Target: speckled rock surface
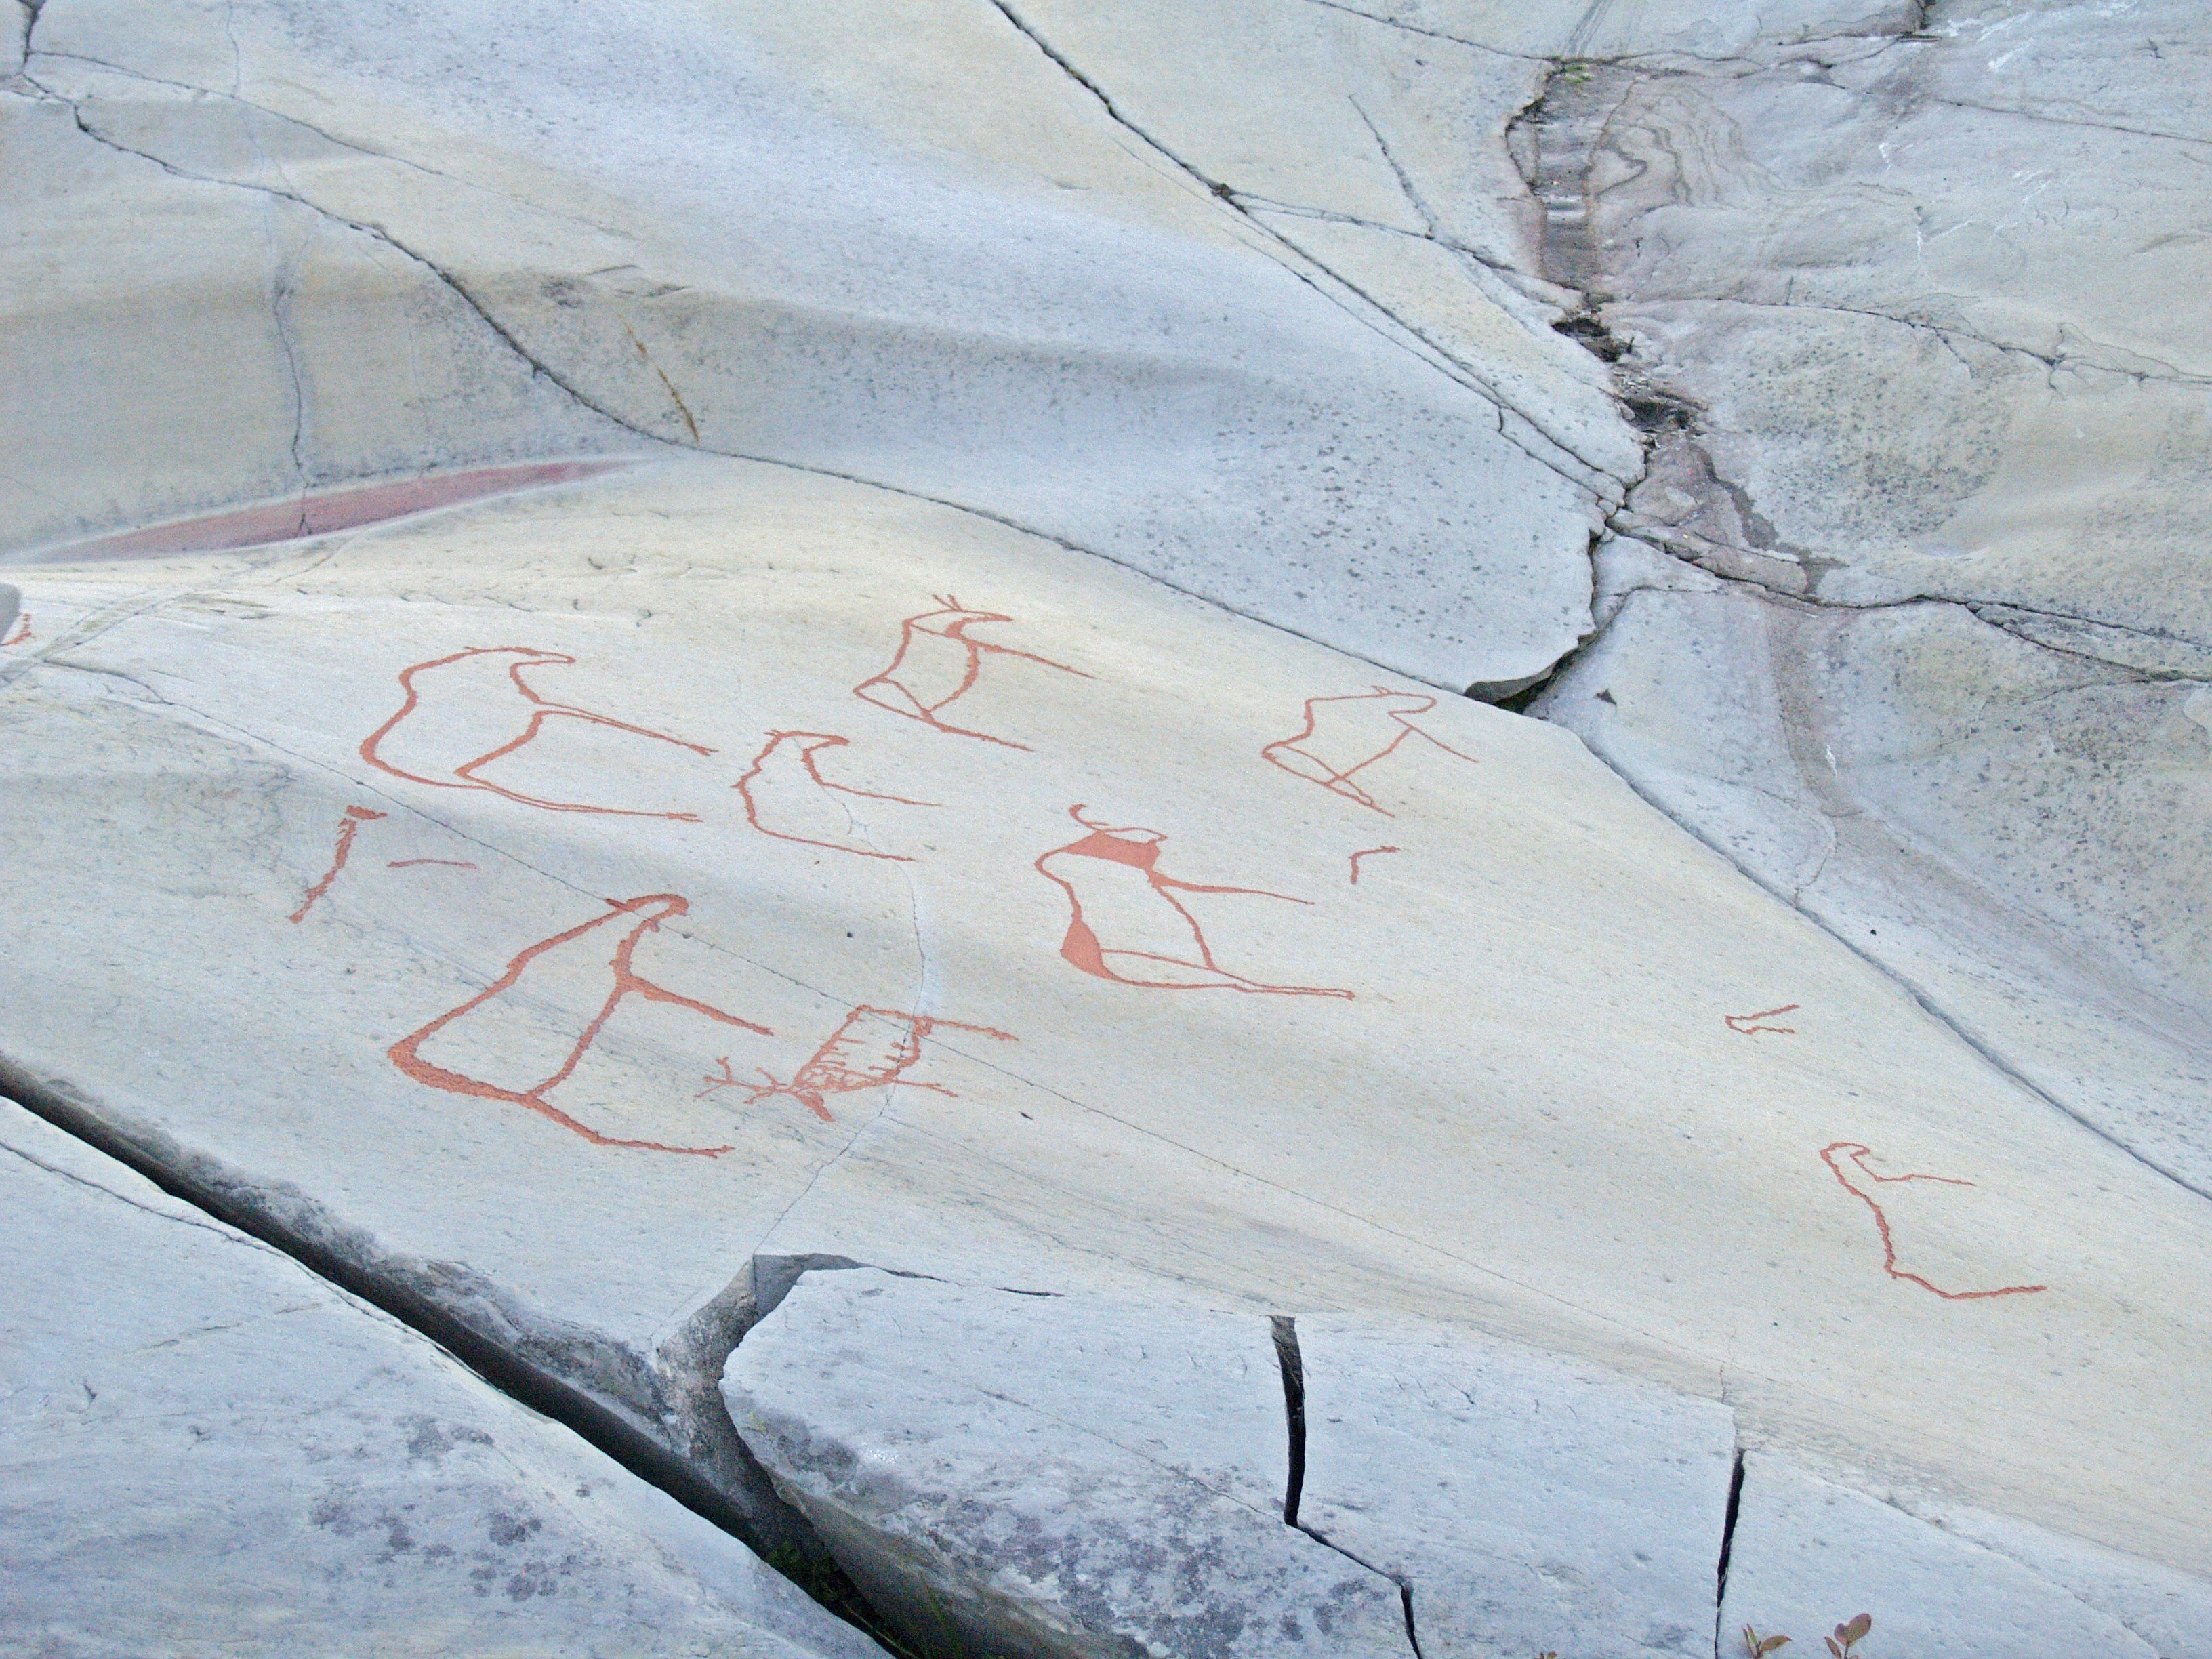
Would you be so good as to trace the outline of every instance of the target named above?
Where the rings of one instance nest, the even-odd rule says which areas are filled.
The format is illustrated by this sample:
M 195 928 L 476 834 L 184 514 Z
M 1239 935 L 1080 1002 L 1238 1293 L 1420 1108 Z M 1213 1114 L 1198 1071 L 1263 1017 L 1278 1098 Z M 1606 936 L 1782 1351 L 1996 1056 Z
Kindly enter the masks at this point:
M 1837 1626 L 1868 1612 L 1874 1624 L 1863 1651 L 1958 1655 L 1963 1659 L 2040 1659 L 2055 1653 L 2090 1653 L 2138 1659 L 2176 1659 L 2203 1650 L 2212 1633 L 2212 1596 L 2203 1584 L 2093 1553 L 2025 1528 L 1893 1494 L 1880 1497 L 1850 1488 L 1769 1453 L 1747 1453 L 1720 1623 L 1724 1652 L 1747 1627 L 1811 1647 Z
M 1705 1656 L 1711 1651 L 1717 1540 L 1725 1535 L 1735 1431 L 1729 1409 L 1462 1330 L 1342 1315 L 1301 1317 L 1296 1326 L 1304 1382 L 1304 1470 L 1299 1524 L 1408 1586 L 1424 1656 L 1554 1652 L 1567 1659 L 1609 1656 Z
M 2200 1195 L 2211 1194 L 2212 734 L 2189 714 L 2212 674 L 2212 469 L 2205 441 L 2212 343 L 2201 305 L 2212 225 L 2197 178 L 2212 155 L 2203 96 L 2212 51 L 2199 6 L 2000 3 L 1968 7 L 1746 7 L 1732 38 L 1685 39 L 1665 15 L 1618 9 L 1609 57 L 1561 73 L 1516 143 L 1553 207 L 1541 236 L 1546 269 L 1590 294 L 1627 383 L 1650 400 L 1651 464 L 1614 526 L 1726 580 L 1727 593 L 1637 592 L 1535 709 L 1576 731 L 1656 803 L 1893 973 L 2006 1069 Z
M 821 1610 L 730 1538 L 562 1429 L 501 1395 L 424 1338 L 339 1292 L 283 1255 L 217 1223 L 9 1103 L 0 1102 L 0 1233 L 9 1273 L 0 1333 L 0 1649 L 47 1659 L 285 1659 L 302 1654 L 442 1659 L 452 1654 L 710 1659 L 869 1659 L 882 1650 Z
M 1277 1355 L 1265 1317 L 955 1286 L 862 1269 L 809 1273 L 733 1354 L 723 1385 L 733 1419 L 784 1493 L 829 1537 L 848 1571 L 921 1638 L 963 1639 L 976 1650 L 1042 1656 L 1131 1652 L 1224 1656 L 1411 1655 L 1397 1585 L 1285 1522 L 1289 1444 Z
M 708 0 L 9 3 L 0 18 L 0 572 L 20 594 L 0 641 L 0 1088 L 471 1342 L 701 1482 L 766 1549 L 804 1540 L 745 1457 L 715 1387 L 730 1347 L 795 1262 L 862 1261 L 968 1284 L 1439 1322 L 1729 1407 L 1747 1438 L 2159 1573 L 2212 1574 L 2212 1176 L 2211 696 L 2204 552 L 2205 23 L 2189 5 L 1379 0 L 969 0 L 821 9 Z

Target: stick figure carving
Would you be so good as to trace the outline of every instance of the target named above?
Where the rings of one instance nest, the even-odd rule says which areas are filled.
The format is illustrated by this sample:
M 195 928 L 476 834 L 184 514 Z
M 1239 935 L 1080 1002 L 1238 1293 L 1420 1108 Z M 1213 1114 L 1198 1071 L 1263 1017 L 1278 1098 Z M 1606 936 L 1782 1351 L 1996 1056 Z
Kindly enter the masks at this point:
M 747 1104 L 780 1096 L 802 1103 L 824 1121 L 835 1121 L 824 1101 L 829 1095 L 875 1088 L 905 1080 L 905 1073 L 921 1057 L 922 1039 L 939 1029 L 963 1030 L 1003 1041 L 1018 1040 L 998 1029 L 865 1006 L 855 1006 L 836 1030 L 786 1084 L 763 1069 L 763 1084 L 756 1085 L 733 1076 L 726 1056 L 718 1060 L 723 1075 L 703 1078 L 708 1085 L 698 1099 L 727 1086 L 747 1089 Z M 953 1096 L 953 1091 L 939 1085 L 907 1083 L 908 1086 Z
M 1304 700 L 1304 723 L 1298 732 L 1264 746 L 1261 756 L 1276 766 L 1384 816 L 1393 816 L 1354 781 L 1355 776 L 1393 754 L 1409 738 L 1418 738 L 1456 757 L 1479 764 L 1477 757 L 1460 751 L 1410 723 L 1410 717 L 1434 709 L 1438 699 L 1430 695 L 1397 691 L 1378 684 L 1370 692 Z
M 823 750 L 848 745 L 850 739 L 834 734 L 794 731 L 775 731 L 735 786 L 744 801 L 747 819 L 757 830 L 775 838 L 888 861 L 913 862 L 911 857 L 854 844 L 849 837 L 834 840 L 797 831 L 806 828 L 839 834 L 849 827 L 849 818 L 823 792 L 920 807 L 938 805 L 835 783 L 821 775 L 816 757 Z M 773 827 L 764 816 L 787 827 Z
M 1969 1188 L 1976 1183 L 1966 1180 L 1923 1174 L 1883 1176 L 1870 1170 L 1866 1161 L 1874 1155 L 1870 1148 L 1860 1143 L 1836 1142 L 1821 1150 L 1820 1157 L 1839 1183 L 1871 1209 L 1884 1249 L 1884 1269 L 1891 1278 L 1911 1283 L 1948 1300 L 1972 1300 L 2035 1293 L 2047 1290 L 2045 1285 L 2022 1285 L 1975 1291 L 1944 1290 L 1923 1276 L 1900 1268 L 1890 1218 L 1875 1192 L 1877 1187 L 1921 1182 Z
M 968 694 L 976 684 L 986 654 L 1024 660 L 1086 679 L 1093 677 L 1071 666 L 1026 652 L 969 636 L 967 629 L 983 623 L 1013 622 L 1011 616 L 963 606 L 951 595 L 938 595 L 939 609 L 903 619 L 899 647 L 890 665 L 854 688 L 854 695 L 880 708 L 951 734 L 966 736 L 1027 752 L 1029 745 L 948 723 L 939 717 L 942 711 Z
M 575 664 L 572 655 L 529 647 L 473 647 L 405 668 L 398 678 L 406 694 L 403 706 L 360 745 L 363 761 L 386 773 L 430 787 L 485 790 L 520 804 L 548 810 L 698 822 L 696 813 L 628 809 L 550 799 L 521 793 L 477 775 L 481 769 L 526 747 L 554 719 L 572 720 L 708 757 L 711 749 L 581 708 L 547 700 L 524 678 L 526 669 Z
M 326 894 L 349 860 L 356 836 L 362 823 L 383 819 L 386 813 L 357 805 L 348 805 L 340 822 L 336 840 L 332 861 L 325 874 L 307 890 L 301 904 L 288 919 L 295 924 L 301 923 L 315 903 Z
M 1033 866 L 1063 890 L 1071 905 L 1071 919 L 1060 948 L 1060 956 L 1084 973 L 1116 983 L 1150 989 L 1228 988 L 1242 992 L 1352 999 L 1354 993 L 1346 989 L 1261 983 L 1220 968 L 1197 920 L 1176 895 L 1179 893 L 1256 896 L 1304 905 L 1310 902 L 1265 890 L 1189 883 L 1163 874 L 1156 867 L 1164 833 L 1145 827 L 1107 825 L 1088 817 L 1079 803 L 1069 813 L 1091 833 L 1076 842 L 1040 855 Z
M 608 902 L 611 911 L 532 945 L 513 957 L 500 977 L 483 991 L 391 1046 L 386 1055 L 410 1079 L 448 1092 L 524 1106 L 597 1146 L 714 1157 L 733 1149 L 729 1146 L 700 1146 L 611 1137 L 595 1130 L 552 1103 L 548 1095 L 573 1075 L 617 1010 L 630 996 L 689 1010 L 719 1024 L 772 1036 L 769 1028 L 668 990 L 636 973 L 632 962 L 639 940 L 668 918 L 685 914 L 690 903 L 679 895 L 663 893 Z M 547 956 L 588 939 L 586 950 L 611 949 L 605 966 L 611 988 L 553 1072 L 524 1088 L 512 1088 L 468 1075 L 423 1059 L 422 1044 L 473 1015 L 495 999 L 522 984 Z

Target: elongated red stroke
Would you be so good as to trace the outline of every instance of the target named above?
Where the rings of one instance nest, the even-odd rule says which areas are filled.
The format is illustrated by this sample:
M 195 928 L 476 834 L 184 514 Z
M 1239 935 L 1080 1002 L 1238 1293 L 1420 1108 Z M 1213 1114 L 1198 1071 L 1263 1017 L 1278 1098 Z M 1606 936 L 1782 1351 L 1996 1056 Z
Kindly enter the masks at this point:
M 471 647 L 405 668 L 398 677 L 406 696 L 401 707 L 360 745 L 362 760 L 387 774 L 432 787 L 485 790 L 518 803 L 545 810 L 699 822 L 696 813 L 627 809 L 551 800 L 520 793 L 477 775 L 481 769 L 519 750 L 538 737 L 549 719 L 566 718 L 627 732 L 708 757 L 713 749 L 578 707 L 548 701 L 524 679 L 524 670 L 535 666 L 574 665 L 577 659 L 569 654 L 527 647 Z M 514 712 L 521 729 L 509 739 L 450 769 L 444 776 L 428 775 L 389 762 L 380 752 L 380 746 L 405 723 L 425 713 L 425 696 L 418 678 L 480 658 L 515 657 L 505 674 L 524 706 Z M 441 681 L 444 696 L 483 694 L 480 686 L 445 686 L 446 676 Z
M 793 834 L 771 827 L 763 821 L 759 793 L 769 763 L 780 756 L 794 757 L 807 779 L 820 789 L 865 799 L 920 807 L 933 807 L 939 805 L 838 784 L 822 776 L 815 757 L 823 750 L 849 745 L 849 739 L 840 735 L 797 731 L 769 732 L 769 742 L 756 755 L 750 765 L 735 786 L 744 800 L 748 821 L 755 830 L 775 838 L 886 861 L 913 862 L 908 856 Z
M 0 647 L 9 647 L 26 642 L 33 637 L 31 613 L 24 612 L 19 617 L 17 628 L 4 639 L 0 639 Z
M 828 1096 L 884 1086 L 904 1080 L 904 1073 L 921 1059 L 922 1040 L 939 1029 L 963 1030 L 1006 1042 L 1018 1041 L 1012 1034 L 994 1028 L 866 1006 L 855 1006 L 836 1030 L 786 1084 L 763 1069 L 763 1085 L 750 1085 L 733 1076 L 726 1056 L 720 1059 L 721 1077 L 708 1076 L 699 1098 L 726 1086 L 748 1089 L 747 1104 L 780 1096 L 802 1103 L 824 1121 L 835 1121 L 825 1103 Z M 953 1091 L 939 1085 L 908 1083 L 904 1085 L 952 1096 Z
M 771 1029 L 664 988 L 636 974 L 631 962 L 639 939 L 665 919 L 688 912 L 688 899 L 665 892 L 608 902 L 611 911 L 532 945 L 512 958 L 501 977 L 482 992 L 391 1046 L 386 1055 L 410 1079 L 448 1092 L 521 1105 L 598 1146 L 708 1157 L 732 1151 L 732 1146 L 688 1146 L 605 1136 L 554 1105 L 544 1097 L 573 1074 L 623 1000 L 632 995 L 688 1009 L 719 1023 L 772 1036 Z M 507 1089 L 422 1060 L 419 1049 L 426 1041 L 515 985 L 537 957 L 601 928 L 620 929 L 609 961 L 613 986 L 556 1072 L 525 1090 Z
M 1394 846 L 1383 845 L 1355 852 L 1350 854 L 1350 884 L 1357 885 L 1360 878 L 1359 861 L 1363 859 L 1376 855 L 1399 853 L 1401 849 Z
M 1012 616 L 963 606 L 953 595 L 938 595 L 939 609 L 903 619 L 900 643 L 892 661 L 884 670 L 854 688 L 856 696 L 880 708 L 950 734 L 965 736 L 1027 752 L 1029 745 L 948 723 L 939 717 L 942 711 L 968 694 L 977 684 L 985 654 L 1027 661 L 1086 679 L 1093 677 L 1062 663 L 968 635 L 968 629 L 984 623 L 1013 622 Z
M 1411 717 L 1433 710 L 1438 699 L 1427 694 L 1398 691 L 1379 684 L 1366 693 L 1304 700 L 1304 723 L 1298 732 L 1266 745 L 1260 753 L 1270 763 L 1386 817 L 1393 816 L 1353 779 L 1396 751 L 1410 738 L 1419 738 L 1462 760 L 1480 764 L 1478 758 L 1453 748 L 1409 722 Z
M 2040 1292 L 2049 1289 L 2045 1285 L 2012 1285 L 1982 1291 L 1950 1291 L 1941 1288 L 1925 1278 L 1899 1267 L 1889 1219 L 1873 1192 L 1855 1183 L 1843 1165 L 1847 1160 L 1868 1183 L 1886 1185 L 1922 1181 L 1962 1187 L 1973 1187 L 1972 1181 L 1923 1174 L 1882 1176 L 1866 1166 L 1872 1150 L 1860 1143 L 1836 1142 L 1821 1150 L 1820 1156 L 1843 1188 L 1866 1204 L 1874 1214 L 1884 1251 L 1884 1270 L 1893 1278 L 1916 1285 L 1946 1300 L 1972 1300 Z
M 1178 892 L 1264 896 L 1303 905 L 1310 902 L 1266 890 L 1188 883 L 1156 870 L 1164 833 L 1140 826 L 1110 826 L 1091 820 L 1079 803 L 1069 813 L 1091 833 L 1075 842 L 1038 856 L 1033 866 L 1062 889 L 1071 905 L 1070 921 L 1060 950 L 1064 960 L 1093 977 L 1133 987 L 1164 989 L 1222 988 L 1259 994 L 1353 998 L 1347 989 L 1266 984 L 1220 967 L 1198 921 L 1176 896 Z M 1136 872 L 1146 891 L 1140 896 L 1121 872 Z
M 331 887 L 349 860 L 355 838 L 361 823 L 384 818 L 386 813 L 356 805 L 347 807 L 338 826 L 332 861 L 325 873 L 307 890 L 301 903 L 288 920 L 295 924 L 301 923 L 312 907 L 330 890 Z
M 1795 1029 L 1763 1024 L 1757 1023 L 1798 1011 L 1802 1005 L 1792 1003 L 1758 1012 L 1742 1015 L 1724 1016 L 1724 1024 L 1731 1030 L 1744 1035 L 1753 1035 L 1762 1032 L 1786 1035 L 1796 1035 Z

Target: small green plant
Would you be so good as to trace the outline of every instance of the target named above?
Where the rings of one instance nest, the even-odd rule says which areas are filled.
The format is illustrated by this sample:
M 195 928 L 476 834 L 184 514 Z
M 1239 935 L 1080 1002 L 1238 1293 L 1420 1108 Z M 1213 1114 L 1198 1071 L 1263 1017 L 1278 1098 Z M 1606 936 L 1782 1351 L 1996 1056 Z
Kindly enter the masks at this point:
M 1856 1651 L 1857 1644 L 1869 1633 L 1873 1622 L 1870 1613 L 1862 1613 L 1845 1623 L 1838 1624 L 1824 1641 L 1832 1659 L 1861 1659 Z M 1742 1640 L 1747 1659 L 1762 1659 L 1790 1643 L 1791 1638 L 1784 1634 L 1762 1635 L 1747 1624 L 1742 1627 Z
M 1560 64 L 1559 74 L 1569 85 L 1578 87 L 1587 84 L 1592 77 L 1593 70 L 1586 61 L 1577 59 L 1566 59 Z

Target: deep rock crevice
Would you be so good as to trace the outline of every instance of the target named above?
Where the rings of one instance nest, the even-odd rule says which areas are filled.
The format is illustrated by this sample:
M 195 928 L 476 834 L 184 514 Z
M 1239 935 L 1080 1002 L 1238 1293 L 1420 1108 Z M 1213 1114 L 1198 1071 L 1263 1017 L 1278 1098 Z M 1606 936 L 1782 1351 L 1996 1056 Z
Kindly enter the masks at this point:
M 1366 326 L 1376 326 L 1308 272 L 1317 272 L 1393 325 L 1403 337 L 1394 343 L 1417 343 L 1421 360 L 1493 405 L 1498 412 L 1498 435 L 1575 487 L 1596 495 L 1591 478 L 1609 477 L 1601 465 L 1583 456 L 1486 379 L 1477 367 L 1441 344 L 1431 332 L 1257 218 L 1245 204 L 1251 198 L 1175 150 L 1122 110 L 1105 89 L 1004 0 L 988 0 L 1010 25 L 1101 106 L 1108 117 L 1180 171 L 1279 252 L 1276 260 L 1294 277 Z M 1589 471 L 1582 477 L 1521 441 L 1505 423 L 1508 415 L 1517 419 Z M 1427 216 L 1395 160 L 1383 146 L 1383 155 L 1425 219 Z M 1426 239 L 1459 252 L 1452 244 L 1435 234 L 1433 224 Z
M 845 1577 L 808 1521 L 782 1499 L 732 1424 L 716 1391 L 722 1364 L 759 1316 L 753 1264 L 663 1346 L 666 1374 L 586 1331 L 559 1331 L 528 1314 L 471 1271 L 454 1264 L 412 1262 L 380 1255 L 372 1240 L 301 1194 L 257 1187 L 153 1128 L 118 1129 L 116 1112 L 93 1109 L 66 1085 L 0 1057 L 0 1096 L 137 1173 L 172 1197 L 276 1251 L 441 1346 L 498 1392 L 569 1430 L 610 1459 L 725 1532 L 797 1584 L 828 1611 L 883 1642 L 888 1629 Z M 763 1258 L 770 1308 L 809 1267 L 858 1265 L 841 1257 Z M 455 1311 L 455 1300 L 478 1307 L 484 1317 L 474 1322 Z

